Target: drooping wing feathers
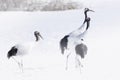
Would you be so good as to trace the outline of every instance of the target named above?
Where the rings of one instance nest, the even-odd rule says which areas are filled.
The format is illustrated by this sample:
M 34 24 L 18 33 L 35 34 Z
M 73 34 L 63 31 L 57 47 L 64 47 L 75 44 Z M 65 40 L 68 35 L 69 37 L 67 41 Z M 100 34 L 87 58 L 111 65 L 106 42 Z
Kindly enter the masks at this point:
M 67 49 L 68 41 L 68 39 L 69 35 L 66 35 L 65 37 L 61 39 L 60 44 L 61 53 L 64 54 L 65 49 Z
M 18 49 L 14 46 L 9 50 L 7 55 L 8 59 L 12 56 L 15 56 L 17 53 Z

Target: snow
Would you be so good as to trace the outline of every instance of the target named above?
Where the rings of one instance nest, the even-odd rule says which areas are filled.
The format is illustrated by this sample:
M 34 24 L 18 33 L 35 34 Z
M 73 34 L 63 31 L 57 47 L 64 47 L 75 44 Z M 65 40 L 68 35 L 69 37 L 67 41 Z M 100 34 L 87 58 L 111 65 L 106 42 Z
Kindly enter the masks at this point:
M 0 12 L 0 45 L 0 76 L 1 74 L 0 79 L 5 80 L 59 80 L 118 80 L 120 79 L 119 74 L 120 70 L 119 45 L 120 38 L 119 37 L 119 25 L 120 27 L 119 19 L 119 15 L 120 11 L 118 10 L 120 6 L 119 7 L 115 1 L 116 5 L 109 6 L 107 6 L 113 4 L 109 2 L 106 6 L 105 3 L 101 6 L 100 5 L 92 8 L 95 12 L 96 13 L 89 13 L 90 18 L 91 16 L 91 21 L 90 28 L 87 35 L 85 39 L 85 43 L 87 44 L 88 48 L 88 52 L 83 61 L 84 66 L 80 72 L 80 68 L 74 68 L 74 62 L 73 57 L 70 57 L 69 69 L 66 72 L 65 67 L 65 62 L 66 60 L 64 56 L 60 53 L 59 44 L 60 39 L 65 35 L 79 27 L 84 19 L 83 10 L 60 11 L 58 12 Z M 45 40 L 40 40 L 40 42 L 35 46 L 34 47 L 29 54 L 23 57 L 24 68 L 24 72 L 21 72 L 17 64 L 11 59 L 7 60 L 7 53 L 10 48 L 14 45 L 18 43 L 34 42 L 35 38 L 33 34 L 35 30 L 39 31 L 43 37 L 44 39 Z

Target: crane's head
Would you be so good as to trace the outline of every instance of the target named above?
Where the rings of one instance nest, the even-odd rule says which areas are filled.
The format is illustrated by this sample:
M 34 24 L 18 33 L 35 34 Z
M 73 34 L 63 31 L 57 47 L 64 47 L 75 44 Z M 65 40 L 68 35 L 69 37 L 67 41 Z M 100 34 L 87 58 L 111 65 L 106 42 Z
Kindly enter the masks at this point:
M 39 36 L 42 40 L 43 38 L 39 32 L 37 31 L 35 31 L 34 34 L 36 38 L 36 42 L 37 41 L 39 40 Z
M 84 12 L 90 12 L 88 11 L 93 12 L 95 11 L 88 9 L 90 8 L 86 8 L 85 7 Z

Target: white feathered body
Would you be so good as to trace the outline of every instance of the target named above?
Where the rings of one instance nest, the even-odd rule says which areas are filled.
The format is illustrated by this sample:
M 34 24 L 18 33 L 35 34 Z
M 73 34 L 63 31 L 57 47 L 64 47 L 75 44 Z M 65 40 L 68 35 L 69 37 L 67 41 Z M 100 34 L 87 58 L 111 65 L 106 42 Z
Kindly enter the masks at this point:
M 30 43 L 17 44 L 15 46 L 18 50 L 16 56 L 23 56 L 31 52 L 32 48 L 38 43 L 36 42 L 28 42 Z

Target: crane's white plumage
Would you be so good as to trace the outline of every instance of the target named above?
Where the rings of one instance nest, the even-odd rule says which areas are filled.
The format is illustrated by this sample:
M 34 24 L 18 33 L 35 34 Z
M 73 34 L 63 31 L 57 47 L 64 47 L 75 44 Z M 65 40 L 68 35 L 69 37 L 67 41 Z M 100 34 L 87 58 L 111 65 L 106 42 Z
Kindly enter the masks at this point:
M 85 24 L 83 24 L 76 30 L 75 30 L 68 34 L 70 38 L 71 37 L 75 37 L 80 34 L 84 32 L 86 28 L 85 29 Z
M 35 44 L 31 42 L 26 43 L 16 44 L 15 47 L 16 48 L 18 49 L 16 56 L 23 56 L 29 53 L 33 46 L 34 48 Z
M 31 49 L 38 44 L 38 43 L 41 37 L 43 39 L 39 32 L 37 30 L 36 32 L 35 30 L 34 35 L 36 39 L 35 41 L 31 42 L 30 42 L 19 44 L 14 45 L 8 52 L 7 57 L 10 58 L 12 57 L 18 64 L 21 69 L 23 65 L 21 60 L 21 62 L 18 61 L 13 57 L 17 56 L 21 57 L 29 53 L 30 53 Z
M 75 46 L 78 44 L 79 44 L 83 43 L 80 41 L 83 40 L 83 39 L 86 34 L 89 27 L 90 22 L 90 18 L 88 17 L 87 16 L 87 12 L 91 11 L 94 12 L 94 11 L 87 8 L 86 7 L 84 11 L 85 17 L 83 24 L 82 24 L 78 29 L 73 31 L 67 35 L 63 37 L 60 41 L 60 45 L 61 53 L 64 54 L 65 50 L 69 50 L 69 53 L 67 53 L 68 55 L 67 56 L 67 60 L 68 62 L 68 58 L 71 53 L 71 51 L 75 50 Z

